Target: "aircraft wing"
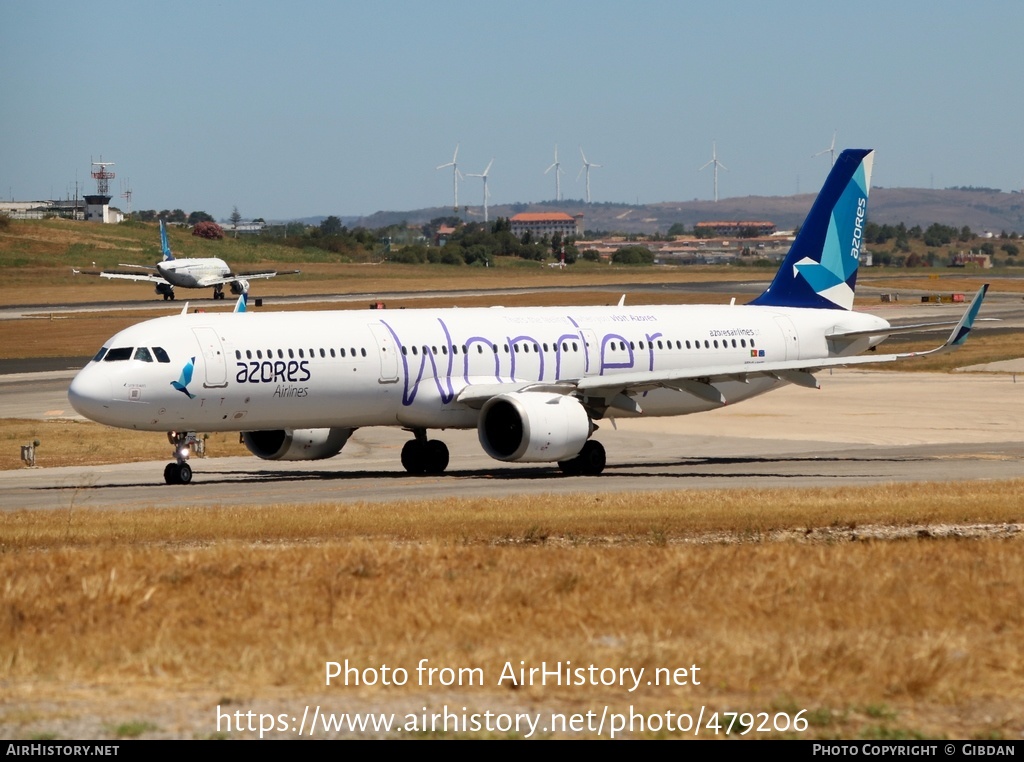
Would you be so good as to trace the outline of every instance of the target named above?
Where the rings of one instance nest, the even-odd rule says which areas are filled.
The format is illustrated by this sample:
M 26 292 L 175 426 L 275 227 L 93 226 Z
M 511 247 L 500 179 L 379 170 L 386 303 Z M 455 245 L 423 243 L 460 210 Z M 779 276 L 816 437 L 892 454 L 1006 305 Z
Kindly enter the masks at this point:
M 639 413 L 643 411 L 633 395 L 661 387 L 688 393 L 715 404 L 726 404 L 725 396 L 714 386 L 714 382 L 735 381 L 746 382 L 752 378 L 768 376 L 803 387 L 820 388 L 813 374 L 821 369 L 888 362 L 940 353 L 953 349 L 966 341 L 988 288 L 987 283 L 979 291 L 945 342 L 936 348 L 927 351 L 874 355 L 867 355 L 735 364 L 698 366 L 685 369 L 638 371 L 611 375 L 593 376 L 552 383 L 537 382 L 472 385 L 466 387 L 455 398 L 470 407 L 479 408 L 491 397 L 506 393 L 538 391 L 551 392 L 602 399 L 605 406 Z
M 251 280 L 258 279 L 269 279 L 278 275 L 299 274 L 300 270 L 284 271 L 271 270 L 249 273 L 235 273 L 220 277 L 202 279 L 200 282 L 200 287 L 210 287 L 218 285 L 224 285 L 237 282 L 244 284 Z
M 80 274 L 106 278 L 111 279 L 121 279 L 135 281 L 149 282 L 157 284 L 165 284 L 169 282 L 157 273 L 138 273 L 114 271 L 107 271 L 95 272 L 74 270 L 74 274 Z

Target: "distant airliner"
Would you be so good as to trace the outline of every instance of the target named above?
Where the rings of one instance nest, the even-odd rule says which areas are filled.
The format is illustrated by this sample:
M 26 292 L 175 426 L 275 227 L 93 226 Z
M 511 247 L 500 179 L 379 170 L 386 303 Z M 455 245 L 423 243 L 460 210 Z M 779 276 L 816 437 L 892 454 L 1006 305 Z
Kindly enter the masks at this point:
M 123 264 L 119 266 L 156 271 L 151 273 L 142 273 L 111 271 L 93 272 L 74 272 L 78 274 L 97 275 L 104 278 L 149 282 L 155 284 L 155 292 L 166 300 L 175 300 L 174 287 L 195 289 L 213 287 L 213 299 L 224 299 L 224 285 L 229 284 L 233 295 L 248 292 L 250 280 L 270 278 L 280 274 L 298 274 L 298 270 L 281 272 L 277 270 L 235 274 L 221 258 L 175 258 L 170 249 L 166 233 L 165 221 L 160 220 L 160 228 L 163 260 L 154 266 Z
M 68 400 L 82 416 L 114 427 L 167 432 L 176 452 L 163 477 L 169 485 L 192 481 L 187 448 L 197 432 L 240 431 L 249 451 L 263 459 L 313 460 L 338 455 L 355 428 L 398 425 L 413 433 L 400 455 L 404 468 L 415 475 L 444 472 L 450 459 L 445 443 L 427 436 L 428 430 L 476 428 L 483 451 L 501 462 L 556 462 L 566 474 L 598 475 L 605 467 L 605 449 L 592 436 L 604 418 L 682 415 L 716 409 L 791 384 L 817 388 L 814 372 L 824 368 L 891 361 L 950 349 L 966 341 L 988 286 L 978 293 L 944 344 L 929 352 L 862 356 L 890 335 L 927 326 L 893 327 L 882 318 L 852 311 L 873 155 L 869 150 L 845 150 L 838 159 L 792 247 L 768 288 L 748 305 L 557 307 L 262 313 L 183 313 L 137 324 L 113 336 L 71 383 Z

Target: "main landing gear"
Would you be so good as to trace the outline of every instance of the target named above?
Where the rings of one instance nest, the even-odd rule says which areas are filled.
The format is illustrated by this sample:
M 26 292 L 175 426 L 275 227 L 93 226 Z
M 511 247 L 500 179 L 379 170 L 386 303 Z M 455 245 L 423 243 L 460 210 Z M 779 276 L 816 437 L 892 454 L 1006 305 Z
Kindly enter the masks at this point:
M 213 288 L 213 300 L 223 300 L 225 297 L 224 289 L 223 288 L 223 284 L 216 284 Z
M 168 432 L 168 441 L 173 446 L 175 461 L 166 465 L 164 471 L 165 482 L 169 485 L 178 484 L 190 484 L 193 475 L 191 467 L 187 461 L 193 448 L 198 442 L 195 432 Z
M 585 475 L 596 476 L 602 472 L 606 464 L 606 455 L 604 447 L 597 440 L 590 439 L 585 442 L 579 454 L 574 458 L 564 461 L 559 461 L 558 465 L 565 475 Z
M 449 452 L 447 447 L 441 440 L 428 440 L 426 436 L 426 429 L 412 429 L 415 438 L 406 442 L 402 449 L 401 458 L 402 465 L 408 473 L 418 475 L 433 475 L 443 473 L 449 463 Z

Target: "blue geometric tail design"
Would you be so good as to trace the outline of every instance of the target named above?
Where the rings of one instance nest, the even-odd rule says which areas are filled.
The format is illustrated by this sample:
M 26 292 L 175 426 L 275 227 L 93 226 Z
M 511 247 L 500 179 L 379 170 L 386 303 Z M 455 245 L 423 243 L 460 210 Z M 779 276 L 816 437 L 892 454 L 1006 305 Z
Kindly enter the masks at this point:
M 862 248 L 874 151 L 862 149 L 846 149 L 838 158 L 785 259 L 769 287 L 750 303 L 754 305 L 852 310 L 859 258 Z
M 165 222 L 162 218 L 160 221 L 161 245 L 161 249 L 163 257 L 163 261 L 169 261 L 174 260 L 174 257 L 169 246 L 169 244 L 166 232 Z
M 175 389 L 185 394 L 192 400 L 196 397 L 187 390 L 187 385 L 191 383 L 194 371 L 194 365 L 195 357 L 192 357 L 185 365 L 182 370 L 179 380 L 170 382 L 170 385 Z

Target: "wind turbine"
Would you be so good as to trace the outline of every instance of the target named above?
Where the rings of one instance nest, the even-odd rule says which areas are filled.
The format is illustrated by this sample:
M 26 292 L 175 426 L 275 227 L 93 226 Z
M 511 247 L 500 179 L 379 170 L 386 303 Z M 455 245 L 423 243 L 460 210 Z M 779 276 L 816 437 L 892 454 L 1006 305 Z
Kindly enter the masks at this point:
M 489 192 L 487 185 L 488 174 L 493 162 L 493 157 L 487 166 L 487 168 L 481 173 L 471 173 L 466 175 L 466 177 L 480 177 L 483 181 L 483 199 L 484 223 L 488 222 L 488 204 Z
M 831 145 L 827 148 L 812 155 L 812 159 L 824 154 L 829 153 L 831 158 L 831 165 L 834 166 L 835 156 L 835 146 L 837 131 L 836 129 L 833 134 Z
M 458 169 L 457 164 L 457 155 L 459 148 L 459 144 L 457 144 L 454 152 L 452 161 L 438 166 L 435 168 L 438 170 L 451 166 L 453 169 L 454 201 L 454 209 L 455 213 L 458 213 L 458 181 L 461 174 Z
M 581 146 L 580 150 L 583 162 L 580 172 L 577 177 L 577 181 L 582 173 L 586 170 L 586 203 L 590 204 L 591 200 L 589 177 L 590 167 L 600 168 L 602 165 L 594 163 L 588 162 Z
M 545 170 L 544 174 L 547 174 L 551 169 L 555 169 L 556 201 L 561 201 L 560 188 L 560 175 L 562 171 L 558 160 L 557 147 L 556 143 L 554 154 L 554 162 Z
M 728 171 L 728 168 L 723 164 L 717 160 L 716 146 L 716 142 L 713 140 L 713 152 L 712 159 L 700 168 L 699 171 L 701 171 L 705 168 L 712 165 L 714 166 L 714 201 L 718 202 L 718 171 L 719 167 Z

